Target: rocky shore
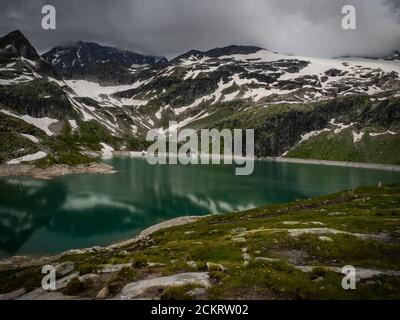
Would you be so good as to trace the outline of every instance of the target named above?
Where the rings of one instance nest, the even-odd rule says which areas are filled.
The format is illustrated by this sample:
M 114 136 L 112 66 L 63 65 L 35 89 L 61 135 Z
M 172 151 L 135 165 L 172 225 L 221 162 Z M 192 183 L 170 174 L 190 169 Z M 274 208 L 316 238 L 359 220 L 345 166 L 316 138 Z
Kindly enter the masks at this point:
M 382 164 L 366 163 L 352 162 L 332 161 L 326 160 L 306 159 L 279 157 L 276 158 L 268 157 L 263 160 L 291 163 L 306 164 L 312 164 L 321 165 L 334 166 L 349 167 L 360 168 L 380 170 L 394 171 L 399 172 L 400 170 L 400 165 L 392 165 Z
M 73 174 L 91 173 L 95 173 L 110 174 L 116 172 L 112 166 L 107 164 L 93 162 L 93 163 L 77 165 L 76 166 L 66 165 L 53 165 L 49 167 L 45 168 L 41 168 L 34 165 L 23 164 L 7 165 L 0 165 L 0 177 L 5 176 L 25 176 L 34 178 L 39 179 L 52 179 L 61 176 Z
M 66 251 L 54 256 L 44 256 L 40 257 L 24 256 L 16 256 L 4 259 L 0 259 L 0 271 L 9 268 L 23 268 L 35 266 L 55 261 L 65 256 L 73 254 L 81 254 L 97 252 L 112 252 L 128 245 L 131 245 L 140 241 L 158 231 L 173 227 L 182 226 L 193 223 L 203 218 L 209 217 L 213 215 L 209 215 L 207 216 L 183 216 L 172 219 L 153 225 L 143 230 L 136 236 L 126 240 L 103 247 L 98 246 L 81 249 L 74 249 Z

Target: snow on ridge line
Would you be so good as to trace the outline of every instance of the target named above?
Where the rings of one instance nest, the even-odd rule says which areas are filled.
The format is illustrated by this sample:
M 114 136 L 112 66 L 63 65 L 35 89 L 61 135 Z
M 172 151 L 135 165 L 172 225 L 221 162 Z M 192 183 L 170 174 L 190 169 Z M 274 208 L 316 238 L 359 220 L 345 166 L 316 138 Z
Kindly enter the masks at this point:
M 26 162 L 38 160 L 43 158 L 47 156 L 47 154 L 46 153 L 42 151 L 35 152 L 37 153 L 27 155 L 11 160 L 7 162 L 7 164 L 12 165 L 20 164 L 22 162 Z
M 1 109 L 0 112 L 7 115 L 17 118 L 26 122 L 40 129 L 45 132 L 48 136 L 52 136 L 53 132 L 49 129 L 49 126 L 59 121 L 58 119 L 53 119 L 48 117 L 40 118 L 35 118 L 28 115 L 26 115 L 20 116 L 12 113 L 7 110 Z
M 400 63 L 392 61 L 361 58 L 326 58 L 310 57 L 290 55 L 280 54 L 274 53 L 264 49 L 263 49 L 251 54 L 235 54 L 222 56 L 218 59 L 232 59 L 241 62 L 247 62 L 253 60 L 257 62 L 267 62 L 265 63 L 274 62 L 280 60 L 297 60 L 310 62 L 307 66 L 296 73 L 287 73 L 280 77 L 280 80 L 290 80 L 300 76 L 312 75 L 323 76 L 327 70 L 334 68 L 352 73 L 355 67 L 358 70 L 365 68 L 376 70 L 381 70 L 386 73 L 396 72 L 400 75 Z
M 308 61 L 312 64 L 316 64 L 334 67 L 335 65 L 339 65 L 343 68 L 345 67 L 343 63 L 351 64 L 351 66 L 355 66 L 366 67 L 374 69 L 379 69 L 380 67 L 383 71 L 388 72 L 395 71 L 400 72 L 400 63 L 395 61 L 390 61 L 381 59 L 377 60 L 376 59 L 360 58 L 323 58 L 315 57 L 299 56 L 287 54 L 282 54 L 274 53 L 264 49 L 263 49 L 251 54 L 237 54 L 227 55 L 219 57 L 219 59 L 232 59 L 244 62 L 248 61 L 253 60 L 261 62 L 274 62 L 280 60 L 295 60 Z

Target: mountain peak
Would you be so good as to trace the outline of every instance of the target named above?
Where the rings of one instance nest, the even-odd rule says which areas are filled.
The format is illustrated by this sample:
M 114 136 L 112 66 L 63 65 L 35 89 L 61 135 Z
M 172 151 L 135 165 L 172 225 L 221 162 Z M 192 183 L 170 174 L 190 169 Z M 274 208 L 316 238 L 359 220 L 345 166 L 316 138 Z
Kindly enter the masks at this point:
M 175 61 L 188 58 L 192 56 L 199 58 L 205 57 L 205 56 L 209 57 L 216 58 L 227 55 L 242 54 L 252 54 L 264 49 L 259 47 L 253 46 L 231 45 L 223 47 L 219 47 L 205 51 L 195 50 L 191 50 L 181 55 L 174 59 Z
M 74 45 L 74 46 L 79 47 L 97 47 L 95 48 L 104 47 L 99 44 L 95 42 L 93 42 L 78 40 L 80 41 L 77 41 Z
M 219 47 L 209 50 L 206 52 L 207 56 L 216 57 L 223 56 L 223 55 L 244 54 L 252 54 L 264 49 L 254 46 L 231 45 L 223 47 Z
M 135 68 L 139 66 L 152 65 L 159 64 L 167 62 L 166 58 L 143 55 L 132 51 L 124 50 L 109 46 L 105 46 L 94 42 L 79 41 L 69 46 L 58 46 L 43 54 L 42 57 L 54 67 L 60 75 L 66 78 L 73 79 L 84 79 L 86 80 L 106 82 L 109 84 L 119 84 L 125 77 L 132 78 L 132 72 L 131 67 Z
M 17 29 L 9 33 L 0 39 L 0 50 L 8 46 L 11 46 L 12 51 L 16 54 L 25 58 L 32 60 L 36 60 L 41 59 L 34 48 L 21 31 Z

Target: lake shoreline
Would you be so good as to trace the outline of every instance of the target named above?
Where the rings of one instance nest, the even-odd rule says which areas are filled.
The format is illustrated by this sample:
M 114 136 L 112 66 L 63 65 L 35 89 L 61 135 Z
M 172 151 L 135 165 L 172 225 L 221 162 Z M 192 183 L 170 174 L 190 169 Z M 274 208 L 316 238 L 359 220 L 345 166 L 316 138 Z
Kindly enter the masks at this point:
M 18 164 L 10 165 L 6 164 L 0 165 L 0 177 L 13 177 L 18 176 L 35 178 L 36 179 L 47 180 L 62 176 L 75 174 L 94 173 L 109 174 L 116 173 L 116 171 L 111 165 L 100 162 L 93 162 L 93 163 L 77 165 L 74 166 L 62 164 L 53 165 L 46 168 L 41 168 L 34 165 L 24 164 Z M 311 159 L 291 158 L 281 157 L 259 157 L 252 160 L 259 161 L 264 161 L 286 163 L 317 165 L 356 168 L 400 172 L 400 165 L 398 165 L 351 162 Z M 112 157 L 146 158 L 146 154 L 143 152 L 129 151 L 114 151 Z M 96 154 L 96 156 L 101 157 L 101 155 Z
M 57 164 L 46 168 L 41 168 L 34 165 L 25 164 L 5 165 L 0 165 L 0 177 L 6 177 L 21 176 L 34 178 L 36 179 L 47 180 L 62 176 L 75 174 L 92 173 L 111 174 L 116 172 L 114 168 L 110 164 L 93 162 L 88 164 L 72 165 Z
M 319 165 L 346 167 L 357 168 L 370 169 L 400 172 L 400 165 L 384 164 L 371 163 L 353 162 L 339 161 L 329 160 L 307 159 L 296 158 L 278 157 L 262 157 L 258 158 L 253 158 L 253 160 L 258 161 L 264 161 L 288 163 Z M 141 158 L 145 159 L 146 157 L 145 153 L 141 152 L 131 151 L 117 151 L 112 154 L 117 157 L 122 157 Z M 209 156 L 213 156 L 211 153 Z M 248 159 L 247 157 L 242 159 Z
M 339 161 L 325 160 L 309 159 L 291 158 L 279 157 L 275 158 L 269 157 L 260 159 L 262 160 L 275 162 L 288 163 L 304 164 L 321 165 L 331 166 L 346 167 L 354 168 L 373 169 L 378 170 L 393 171 L 400 172 L 400 165 L 380 164 L 371 163 L 349 162 Z
M 52 261 L 66 255 L 97 251 L 98 250 L 102 251 L 113 250 L 139 241 L 157 231 L 163 229 L 192 223 L 210 215 L 202 216 L 183 216 L 152 225 L 138 233 L 128 237 L 124 240 L 119 241 L 108 245 L 96 246 L 79 249 L 73 249 L 51 256 L 44 254 L 36 256 L 34 255 L 28 255 L 0 258 L 0 270 L 6 265 L 13 265 L 22 266 L 40 263 L 44 261 Z M 271 158 L 257 159 L 257 161 L 280 162 L 307 164 L 326 165 L 348 167 L 353 167 L 384 170 L 400 171 L 400 166 L 393 166 L 359 163 L 351 163 L 331 161 L 315 160 L 308 160 L 289 158 L 283 158 Z M 59 176 L 76 173 L 115 173 L 114 168 L 108 164 L 100 163 L 93 163 L 89 165 L 81 165 L 81 168 L 61 165 L 53 166 L 54 172 Z M 12 167 L 17 170 L 13 171 L 14 175 L 23 175 L 27 176 L 26 172 L 16 172 L 18 170 L 23 171 L 36 166 L 30 165 L 24 165 L 9 165 L 6 167 Z M 40 169 L 40 176 L 29 175 L 39 179 L 50 179 L 56 176 L 49 176 L 48 169 Z M 113 156 L 117 157 L 120 156 L 122 157 L 129 154 L 134 158 L 146 158 L 139 152 L 133 153 L 135 156 L 128 152 L 118 153 Z M 6 176 L 3 171 L 5 166 L 0 166 L 0 176 Z M 68 170 L 75 170 L 75 172 L 68 172 Z
M 211 215 L 197 216 L 183 216 L 164 221 L 150 226 L 131 238 L 124 240 L 105 246 L 96 246 L 85 248 L 68 250 L 55 255 L 40 255 L 38 256 L 20 255 L 4 258 L 0 258 L 0 271 L 21 268 L 32 267 L 46 263 L 50 263 L 56 261 L 65 256 L 78 254 L 82 254 L 96 252 L 111 252 L 122 249 L 124 247 L 141 241 L 158 231 L 178 226 L 182 226 L 196 222 L 203 218 L 209 217 L 215 214 L 209 214 Z

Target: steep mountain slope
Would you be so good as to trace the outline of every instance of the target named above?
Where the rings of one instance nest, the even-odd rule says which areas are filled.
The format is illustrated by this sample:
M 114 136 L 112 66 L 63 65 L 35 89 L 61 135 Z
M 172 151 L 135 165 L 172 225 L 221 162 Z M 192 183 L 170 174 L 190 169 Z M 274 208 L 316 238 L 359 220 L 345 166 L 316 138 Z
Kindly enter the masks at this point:
M 321 59 L 277 54 L 257 47 L 233 46 L 213 49 L 205 52 L 192 50 L 168 62 L 91 44 L 80 43 L 70 48 L 57 47 L 44 55 L 53 65 L 54 69 L 40 57 L 20 32 L 14 32 L 0 39 L 0 112 L 31 124 L 57 139 L 65 138 L 69 143 L 83 152 L 99 151 L 107 145 L 120 150 L 140 150 L 144 148 L 143 140 L 148 130 L 153 128 L 166 132 L 178 129 L 168 125 L 171 120 L 179 121 L 178 128 L 255 128 L 256 156 L 285 156 L 350 161 L 359 161 L 400 164 L 400 152 L 395 152 L 399 143 L 400 111 L 400 62 L 396 59 Z M 63 77 L 57 75 L 54 67 L 59 69 Z
M 78 81 L 67 81 L 77 95 L 90 97 L 95 100 L 100 107 L 118 106 L 128 113 L 139 133 L 143 134 L 150 128 L 167 128 L 166 123 L 170 120 L 181 121 L 181 127 L 199 119 L 209 119 L 220 104 L 236 104 L 240 108 L 251 106 L 267 107 L 276 104 L 290 104 L 307 103 L 356 95 L 371 95 L 374 99 L 395 96 L 399 90 L 400 86 L 399 78 L 400 64 L 390 61 L 360 60 L 333 60 L 295 57 L 278 55 L 265 50 L 259 50 L 255 53 L 229 55 L 229 49 L 218 49 L 219 55 L 192 51 L 175 59 L 161 68 L 146 68 L 135 70 L 136 81 L 130 85 L 105 87 L 92 82 Z M 254 52 L 258 48 L 251 48 L 249 52 Z
M 80 153 L 81 146 L 76 143 L 79 139 L 72 141 L 70 131 L 81 121 L 81 117 L 75 106 L 71 103 L 68 95 L 67 88 L 52 66 L 42 59 L 20 31 L 15 31 L 0 39 L 0 138 L 1 142 L 0 157 L 0 163 L 16 164 L 26 162 L 47 165 L 56 163 L 69 164 L 87 163 L 93 161 Z
M 96 81 L 104 85 L 128 83 L 134 80 L 132 76 L 132 70 L 142 66 L 166 63 L 167 59 L 163 57 L 146 56 L 129 51 L 121 50 L 112 47 L 102 46 L 96 43 L 92 43 L 80 41 L 71 46 L 56 47 L 45 53 L 41 56 L 49 63 L 52 64 L 59 74 L 66 79 L 82 79 Z
M 382 163 L 400 163 L 400 153 L 394 154 L 392 145 L 398 145 L 400 74 L 400 63 L 396 61 L 365 59 L 321 59 L 280 55 L 255 47 L 230 46 L 205 52 L 192 51 L 180 56 L 161 68 L 147 68 L 136 70 L 137 80 L 126 91 L 126 86 L 114 87 L 101 87 L 94 83 L 80 81 L 68 82 L 78 96 L 90 96 L 101 109 L 116 106 L 121 111 L 115 125 L 120 126 L 129 123 L 133 133 L 143 137 L 149 128 L 159 128 L 164 131 L 177 129 L 168 127 L 168 121 L 173 120 L 179 121 L 179 127 L 190 127 L 196 129 L 217 127 L 256 128 L 256 156 L 276 156 L 285 155 L 332 160 L 377 162 Z M 328 138 L 326 134 L 318 137 L 320 145 L 324 136 L 330 143 L 332 148 L 320 148 L 322 152 L 293 152 L 297 148 L 312 143 L 317 137 L 317 132 L 333 131 Z M 335 149 L 341 145 L 342 135 L 346 135 L 346 141 L 351 141 L 346 148 Z M 369 152 L 369 146 L 375 144 L 374 152 Z M 347 126 L 342 131 L 340 125 Z M 389 150 L 390 156 L 384 156 Z

